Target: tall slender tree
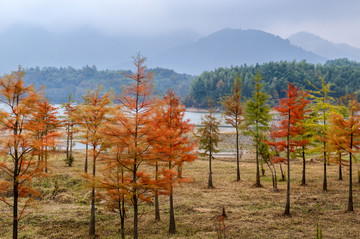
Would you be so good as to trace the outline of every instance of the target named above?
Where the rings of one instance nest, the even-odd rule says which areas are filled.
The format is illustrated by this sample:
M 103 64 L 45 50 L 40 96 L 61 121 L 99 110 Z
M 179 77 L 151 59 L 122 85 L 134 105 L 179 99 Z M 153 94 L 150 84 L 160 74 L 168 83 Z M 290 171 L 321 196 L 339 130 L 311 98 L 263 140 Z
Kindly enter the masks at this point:
M 100 170 L 101 175 L 97 176 L 98 185 L 98 189 L 100 189 L 102 194 L 102 198 L 106 201 L 106 205 L 110 212 L 114 212 L 118 214 L 120 218 L 121 232 L 121 238 L 125 239 L 125 223 L 126 209 L 127 205 L 131 204 L 130 197 L 131 195 L 128 190 L 130 183 L 131 185 L 132 178 L 123 162 L 126 148 L 124 148 L 125 144 L 115 138 L 111 137 L 107 134 L 107 127 L 104 131 L 104 135 L 109 142 L 110 148 L 107 155 L 103 155 L 103 166 Z M 120 113 L 115 110 L 112 115 L 116 115 Z M 111 119 L 108 120 L 112 121 Z
M 121 107 L 121 112 L 114 116 L 114 124 L 107 126 L 106 133 L 115 140 L 120 141 L 124 144 L 125 152 L 120 163 L 126 168 L 127 173 L 131 175 L 131 182 L 126 189 L 130 196 L 134 213 L 133 220 L 133 235 L 134 239 L 138 239 L 139 200 L 150 201 L 152 197 L 145 193 L 155 188 L 154 180 L 150 180 L 150 174 L 146 173 L 146 169 L 145 165 L 149 165 L 151 160 L 151 145 L 153 140 L 150 133 L 154 129 L 153 118 L 158 105 L 153 96 L 152 73 L 147 71 L 144 63 L 146 59 L 138 53 L 133 59 L 136 71 L 128 77 L 135 83 L 124 88 L 122 94 L 118 99 L 119 107 Z
M 0 152 L 3 156 L 0 162 L 0 170 L 6 177 L 0 179 L 0 200 L 4 202 L 13 209 L 13 239 L 18 239 L 19 220 L 24 216 L 24 211 L 29 205 L 33 198 L 29 195 L 39 196 L 39 193 L 32 188 L 31 182 L 34 177 L 38 177 L 42 175 L 42 169 L 33 157 L 34 145 L 34 139 L 29 131 L 30 125 L 31 114 L 40 97 L 32 86 L 25 86 L 23 79 L 25 73 L 19 66 L 19 70 L 6 75 L 0 79 L 0 91 L 1 103 L 5 104 L 6 110 L 0 112 L 0 133 L 7 136 L 0 138 L 1 147 Z M 21 210 L 19 210 L 19 204 L 20 198 L 27 198 Z M 8 193 L 12 195 L 13 203 L 9 202 L 4 195 Z
M 246 133 L 251 136 L 252 136 L 255 147 L 256 157 L 256 181 L 255 185 L 258 187 L 261 187 L 260 179 L 259 158 L 259 146 L 261 142 L 261 134 L 269 129 L 269 121 L 271 120 L 270 109 L 269 105 L 267 103 L 268 95 L 262 91 L 262 86 L 261 81 L 263 77 L 257 72 L 254 79 L 255 83 L 253 87 L 252 98 L 246 102 L 245 111 L 245 117 Z
M 297 138 L 296 136 L 297 142 L 299 147 L 297 147 L 296 151 L 298 155 L 302 158 L 303 163 L 302 174 L 302 178 L 301 185 L 304 186 L 306 185 L 306 154 L 308 151 L 308 146 L 309 148 L 311 144 L 311 140 L 312 136 L 311 133 L 312 132 L 307 129 L 307 123 L 310 119 L 309 114 L 312 112 L 309 108 L 310 100 L 307 99 L 309 95 L 307 92 L 301 91 L 298 93 L 300 94 L 297 103 L 298 101 L 298 107 L 297 112 L 300 116 L 296 126 L 301 129 L 298 133 Z
M 54 148 L 56 145 L 56 138 L 61 136 L 59 129 L 62 124 L 62 122 L 57 118 L 56 114 L 58 114 L 57 108 L 53 106 L 46 100 L 39 101 L 34 107 L 35 109 L 32 113 L 31 119 L 29 123 L 29 131 L 33 132 L 33 135 L 36 139 L 36 151 L 44 164 L 44 170 L 47 174 L 48 170 L 48 161 L 49 147 Z
M 204 150 L 204 154 L 209 156 L 209 169 L 208 188 L 214 188 L 213 184 L 212 175 L 212 159 L 215 159 L 214 158 L 213 154 L 218 152 L 218 151 L 217 147 L 220 140 L 219 133 L 219 129 L 220 121 L 216 119 L 214 115 L 214 111 L 213 104 L 211 100 L 209 100 L 209 104 L 210 108 L 208 112 L 202 120 L 201 125 L 197 132 L 198 134 L 199 148 L 200 150 Z
M 176 233 L 176 229 L 174 207 L 173 199 L 174 195 L 174 187 L 176 183 L 186 182 L 186 178 L 179 176 L 179 171 L 175 168 L 182 167 L 185 162 L 191 162 L 195 160 L 197 156 L 194 150 L 196 143 L 195 141 L 191 139 L 189 134 L 193 131 L 193 125 L 187 120 L 185 120 L 185 107 L 180 103 L 180 99 L 176 97 L 174 91 L 168 90 L 167 94 L 163 97 L 164 105 L 156 116 L 157 120 L 153 122 L 157 124 L 152 133 L 156 134 L 151 138 L 156 139 L 153 144 L 154 152 L 154 157 L 160 156 L 163 164 L 162 165 L 160 185 L 169 191 L 169 201 L 170 203 L 169 208 L 170 212 L 169 225 L 169 233 L 172 234 Z M 162 138 L 157 136 L 162 135 Z M 162 122 L 159 124 L 156 122 Z
M 64 122 L 66 130 L 66 157 L 65 161 L 68 166 L 72 166 L 74 159 L 72 152 L 73 144 L 73 140 L 74 134 L 76 130 L 76 126 L 75 128 L 76 123 L 74 119 L 74 114 L 76 110 L 75 102 L 72 98 L 71 93 L 68 97 L 68 101 L 67 103 L 63 105 L 64 111 Z
M 279 106 L 274 108 L 280 115 L 283 119 L 278 126 L 274 126 L 271 132 L 271 137 L 276 138 L 285 139 L 275 142 L 269 142 L 269 144 L 278 147 L 282 151 L 286 150 L 287 170 L 288 174 L 287 187 L 287 195 L 285 211 L 285 215 L 290 215 L 290 152 L 295 152 L 296 147 L 304 145 L 306 140 L 300 140 L 295 138 L 302 133 L 303 129 L 303 125 L 298 123 L 305 118 L 304 111 L 306 104 L 306 100 L 304 103 L 304 97 L 305 93 L 298 90 L 299 89 L 289 82 L 288 86 L 287 97 L 280 100 Z
M 239 134 L 240 126 L 243 121 L 244 120 L 242 116 L 243 112 L 243 106 L 241 102 L 242 78 L 238 75 L 234 79 L 233 93 L 231 96 L 227 96 L 223 99 L 222 103 L 225 110 L 225 113 L 224 111 L 226 122 L 228 123 L 234 127 L 236 131 L 236 153 L 237 175 L 237 181 L 240 181 L 241 177 L 240 176 L 240 167 L 239 163 L 240 159 L 239 146 Z
M 323 191 L 327 191 L 327 168 L 328 154 L 327 139 L 328 135 L 327 133 L 329 121 L 329 117 L 331 113 L 336 111 L 336 107 L 330 103 L 335 100 L 328 94 L 332 92 L 330 89 L 333 84 L 326 84 L 325 79 L 320 77 L 321 84 L 321 88 L 318 88 L 313 85 L 316 90 L 311 91 L 312 104 L 311 109 L 312 112 L 311 117 L 311 123 L 308 124 L 308 129 L 312 131 L 311 135 L 312 134 L 316 139 L 319 143 L 318 147 L 314 148 L 317 150 L 321 150 L 323 154 L 323 169 L 324 167 L 323 176 Z
M 102 131 L 109 116 L 111 111 L 109 104 L 111 103 L 111 99 L 107 93 L 101 96 L 100 93 L 100 87 L 98 87 L 96 91 L 90 92 L 85 96 L 87 104 L 83 104 L 78 106 L 75 114 L 75 122 L 81 122 L 80 125 L 83 131 L 88 132 L 88 142 L 91 148 L 90 152 L 92 157 L 92 162 L 93 166 L 92 175 L 88 176 L 91 181 L 91 210 L 90 225 L 89 234 L 92 238 L 96 236 L 95 231 L 95 215 L 96 179 L 95 181 L 96 173 L 96 162 L 100 154 L 108 147 L 109 147 L 108 142 L 104 136 Z
M 346 120 L 341 114 L 337 113 L 333 113 L 330 119 L 331 125 L 329 131 L 328 140 L 331 144 L 343 149 L 343 150 L 349 154 L 348 167 L 349 165 L 349 189 L 348 206 L 347 211 L 354 211 L 353 204 L 353 198 L 352 175 L 353 154 L 359 152 L 360 148 L 360 116 L 359 114 L 360 106 L 357 100 L 354 98 L 349 104 L 349 116 Z M 346 162 L 342 159 L 338 164 L 343 164 Z

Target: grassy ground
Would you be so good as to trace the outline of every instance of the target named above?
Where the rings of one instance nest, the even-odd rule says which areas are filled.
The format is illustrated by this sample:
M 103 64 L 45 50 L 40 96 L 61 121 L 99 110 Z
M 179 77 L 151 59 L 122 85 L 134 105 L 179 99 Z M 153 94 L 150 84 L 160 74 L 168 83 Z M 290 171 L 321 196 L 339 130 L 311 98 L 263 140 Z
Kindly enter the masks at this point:
M 300 186 L 302 166 L 300 160 L 294 160 L 291 165 L 291 217 L 283 216 L 285 204 L 286 182 L 280 182 L 278 186 L 280 190 L 275 193 L 271 191 L 272 185 L 269 171 L 266 167 L 266 175 L 261 178 L 263 187 L 259 188 L 253 187 L 255 179 L 255 172 L 254 155 L 246 153 L 241 161 L 241 182 L 236 182 L 236 165 L 234 159 L 225 158 L 216 159 L 213 164 L 213 182 L 216 189 L 207 189 L 208 163 L 205 159 L 200 159 L 193 163 L 186 166 L 186 175 L 191 176 L 195 182 L 176 188 L 175 194 L 175 208 L 178 233 L 174 236 L 168 236 L 168 199 L 165 195 L 160 198 L 161 214 L 161 222 L 154 222 L 153 204 L 142 204 L 140 210 L 141 214 L 139 228 L 139 238 L 217 238 L 216 216 L 220 215 L 224 205 L 227 215 L 226 221 L 226 238 L 314 238 L 317 223 L 322 230 L 324 238 L 360 238 L 360 186 L 354 176 L 354 204 L 355 212 L 347 213 L 348 179 L 348 171 L 344 171 L 344 181 L 337 181 L 337 174 L 338 166 L 332 165 L 328 168 L 328 192 L 322 192 L 322 163 L 318 161 L 309 162 L 307 168 L 307 186 Z M 63 161 L 64 155 L 56 155 L 51 158 L 51 177 L 37 182 L 37 187 L 41 189 L 43 195 L 43 199 L 37 199 L 36 207 L 27 209 L 29 214 L 21 223 L 20 238 L 87 238 L 88 232 L 90 211 L 89 200 L 89 190 L 84 184 L 85 180 L 80 176 L 83 169 L 83 154 L 79 152 L 75 155 L 76 160 L 73 167 L 67 167 Z M 97 233 L 100 238 L 119 238 L 120 219 L 117 214 L 107 212 L 103 206 L 99 205 L 96 212 L 97 222 Z M 0 204 L 0 210 L 2 214 L 0 224 L 0 238 L 11 238 L 11 215 L 4 204 Z M 126 234 L 128 238 L 132 238 L 132 212 L 129 208 L 126 220 Z

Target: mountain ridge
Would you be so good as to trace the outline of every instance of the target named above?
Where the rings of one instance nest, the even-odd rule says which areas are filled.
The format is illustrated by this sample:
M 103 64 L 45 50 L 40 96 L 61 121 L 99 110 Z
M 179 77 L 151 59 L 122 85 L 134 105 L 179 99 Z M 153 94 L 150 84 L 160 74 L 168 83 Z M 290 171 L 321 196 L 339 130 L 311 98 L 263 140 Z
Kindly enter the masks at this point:
M 313 63 L 324 63 L 326 59 L 304 50 L 299 47 L 291 45 L 290 41 L 260 30 L 250 29 L 246 30 L 226 28 L 211 34 L 205 37 L 201 38 L 196 42 L 174 48 L 150 58 L 150 63 L 154 66 L 156 65 L 161 67 L 174 69 L 178 72 L 194 74 L 199 74 L 204 71 L 208 70 L 212 70 L 219 67 L 229 67 L 233 65 L 252 64 L 259 64 L 271 61 L 279 61 L 284 60 L 288 61 L 297 60 L 297 61 L 306 60 Z
M 328 59 L 347 58 L 353 60 L 360 61 L 360 49 L 349 45 L 344 43 L 334 43 L 319 36 L 315 34 L 308 32 L 303 31 L 291 35 L 288 38 L 291 43 L 304 49 L 315 53 L 315 54 L 319 55 Z

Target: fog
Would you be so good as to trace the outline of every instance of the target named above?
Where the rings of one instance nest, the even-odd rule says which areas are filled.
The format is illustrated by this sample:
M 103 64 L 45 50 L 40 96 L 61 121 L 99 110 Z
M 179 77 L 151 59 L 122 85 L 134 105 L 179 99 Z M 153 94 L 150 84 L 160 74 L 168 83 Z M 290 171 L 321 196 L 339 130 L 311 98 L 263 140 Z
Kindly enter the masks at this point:
M 334 42 L 346 43 L 360 48 L 360 29 L 358 25 L 360 21 L 360 1 L 352 0 L 341 1 L 333 0 L 305 0 L 301 1 L 291 0 L 224 0 L 220 1 L 216 0 L 128 0 L 63 0 L 59 1 L 41 0 L 0 0 L 1 13 L 0 18 L 0 31 L 5 31 L 17 25 L 31 25 L 44 28 L 49 31 L 58 32 L 69 32 L 86 27 L 94 28 L 110 35 L 124 35 L 129 34 L 150 37 L 177 31 L 191 31 L 203 36 L 223 28 L 260 29 L 278 35 L 284 38 L 299 31 L 308 31 Z

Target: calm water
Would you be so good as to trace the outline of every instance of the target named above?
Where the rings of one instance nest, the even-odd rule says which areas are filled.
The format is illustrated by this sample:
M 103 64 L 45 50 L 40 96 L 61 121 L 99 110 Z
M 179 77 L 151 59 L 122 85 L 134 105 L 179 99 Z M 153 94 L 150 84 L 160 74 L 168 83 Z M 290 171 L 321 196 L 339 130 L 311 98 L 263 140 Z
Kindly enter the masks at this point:
M 185 119 L 189 119 L 191 123 L 198 127 L 199 126 L 201 125 L 202 118 L 207 114 L 203 112 L 185 112 Z M 225 123 L 224 117 L 223 117 L 222 113 L 214 113 L 215 117 L 221 122 L 220 125 L 220 130 L 223 132 L 230 132 L 234 131 L 234 129 Z M 76 144 L 75 143 L 74 149 L 84 149 L 85 145 L 79 142 L 75 142 Z M 60 105 L 55 105 L 55 107 L 58 107 L 58 116 L 64 115 L 63 114 L 64 110 L 63 109 Z M 7 108 L 5 104 L 1 103 L 0 106 L 0 110 L 7 110 Z M 61 146 L 62 149 L 66 146 Z M 61 144 L 65 144 L 62 141 Z

